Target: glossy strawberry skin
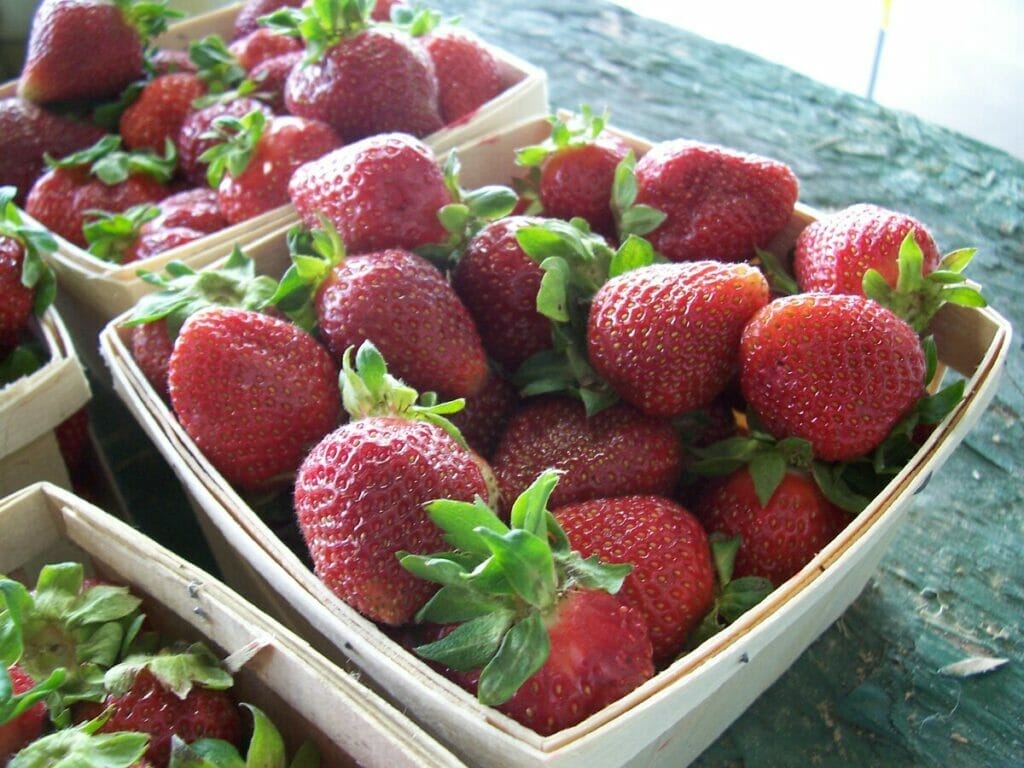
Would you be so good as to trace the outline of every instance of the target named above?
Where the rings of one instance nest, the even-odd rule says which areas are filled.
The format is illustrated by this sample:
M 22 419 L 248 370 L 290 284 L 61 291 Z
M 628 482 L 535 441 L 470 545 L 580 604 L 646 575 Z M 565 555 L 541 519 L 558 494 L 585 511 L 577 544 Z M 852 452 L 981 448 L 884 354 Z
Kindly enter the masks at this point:
M 160 320 L 133 326 L 129 336 L 129 342 L 134 360 L 149 383 L 162 398 L 168 398 L 168 366 L 174 343 L 169 334 L 165 320 Z
M 125 109 L 119 121 L 119 129 L 125 148 L 141 150 L 149 150 L 162 154 L 165 148 L 165 140 L 175 142 L 185 118 L 193 109 L 193 101 L 206 94 L 206 86 L 198 76 L 192 73 L 181 72 L 158 76 L 146 84 L 134 102 Z
M 17 334 L 27 325 L 33 306 L 35 291 L 22 283 L 22 275 L 24 255 L 24 248 L 21 243 L 10 237 L 0 236 L 0 296 L 4 299 L 0 303 L 0 336 Z
M 338 423 L 340 410 L 336 367 L 328 352 L 304 331 L 289 322 L 255 312 L 216 307 L 191 316 L 181 328 L 170 359 L 168 381 L 170 399 L 181 424 L 207 458 L 229 482 L 247 490 L 272 487 L 288 481 L 309 448 Z
M 727 385 L 736 371 L 740 336 L 748 319 L 769 300 L 768 284 L 759 270 L 748 265 L 702 261 L 673 264 L 660 264 L 630 271 L 608 281 L 599 289 L 592 302 L 587 329 L 588 354 L 593 367 L 626 400 L 648 414 L 663 417 L 676 416 L 709 405 Z
M 426 144 L 406 134 L 386 134 L 347 145 L 301 167 L 295 172 L 289 185 L 289 194 L 304 225 L 311 228 L 320 226 L 317 214 L 322 213 L 337 229 L 350 255 L 394 248 L 414 249 L 423 245 L 444 242 L 448 237 L 437 216 L 439 209 L 452 202 L 451 194 L 445 185 L 443 174 L 432 152 Z
M 510 419 L 494 455 L 492 466 L 501 491 L 503 504 L 509 504 L 546 469 L 553 468 L 563 472 L 550 498 L 551 507 L 602 497 L 636 494 L 668 495 L 682 472 L 683 451 L 676 433 L 667 421 L 647 417 L 625 404 L 618 404 L 587 417 L 582 402 L 567 398 L 546 397 L 525 403 Z
M 439 101 L 442 119 L 446 125 L 471 117 L 476 110 L 502 92 L 504 88 L 499 62 L 483 42 L 470 32 L 450 27 L 440 27 L 423 39 L 423 44 L 433 64 L 439 88 Z
M 287 79 L 292 69 L 300 64 L 304 54 L 300 51 L 274 56 L 255 65 L 250 72 L 250 79 L 259 83 L 259 92 L 261 99 L 277 113 L 282 114 L 286 112 L 284 101 L 284 90 Z
M 490 459 L 495 451 L 509 419 L 518 407 L 519 397 L 513 384 L 495 371 L 490 371 L 480 391 L 466 400 L 463 410 L 450 415 L 449 419 L 460 431 L 469 446 L 486 459 Z
M 46 169 L 44 156 L 61 157 L 94 144 L 104 135 L 104 130 L 91 124 L 66 118 L 21 98 L 10 97 L 0 100 L 0 185 L 11 185 L 17 189 L 16 204 L 23 205 L 29 190 L 34 182 Z
M 240 747 L 242 738 L 242 719 L 237 707 L 229 692 L 193 687 L 184 698 L 180 698 L 161 684 L 152 673 L 144 669 L 138 673 L 130 688 L 121 695 L 108 694 L 100 710 L 111 707 L 112 713 L 99 732 L 135 731 L 150 734 L 150 741 L 145 756 L 146 760 L 157 766 L 167 765 L 170 754 L 171 737 L 175 734 L 187 743 L 203 738 L 218 738 Z
M 637 203 L 653 206 L 668 215 L 666 221 L 647 236 L 657 250 L 671 261 L 717 260 L 735 262 L 754 257 L 756 247 L 764 247 L 789 222 L 798 194 L 798 183 L 792 171 L 781 162 L 719 146 L 681 139 L 658 143 L 636 163 Z
M 159 206 L 160 213 L 153 219 L 144 224 L 140 230 L 144 233 L 162 229 L 184 227 L 204 233 L 212 233 L 226 227 L 228 223 L 220 208 L 216 191 L 207 187 L 196 187 L 172 194 L 160 201 Z
M 714 597 L 715 579 L 707 534 L 698 519 L 682 506 L 666 498 L 655 496 L 624 496 L 582 502 L 554 509 L 553 514 L 564 529 L 573 548 L 585 556 L 596 555 L 603 562 L 630 563 L 634 567 L 617 596 L 622 603 L 635 609 L 643 616 L 649 629 L 656 664 L 669 661 L 681 651 L 688 635 L 700 622 L 711 606 Z
M 221 211 L 229 223 L 238 223 L 287 204 L 289 200 L 288 187 L 292 174 L 298 167 L 327 153 L 339 146 L 341 142 L 331 127 L 319 121 L 287 116 L 274 116 L 268 123 L 245 170 L 236 177 L 226 172 L 218 188 L 218 199 Z
M 347 257 L 318 289 L 315 300 L 319 329 L 335 359 L 340 361 L 346 349 L 371 340 L 384 357 L 391 373 L 419 391 L 433 391 L 449 397 L 469 397 L 481 389 L 487 376 L 487 359 L 473 320 L 441 272 L 423 257 L 400 248 Z
M 13 720 L 0 725 L 0 761 L 5 761 L 32 741 L 40 736 L 47 713 L 46 705 L 41 700 Z M 31 676 L 16 664 L 7 669 L 11 681 L 13 693 L 20 694 L 31 689 L 35 683 Z
M 512 374 L 532 354 L 552 348 L 551 322 L 536 310 L 536 297 L 544 274 L 539 265 L 524 252 L 516 238 L 516 232 L 523 227 L 540 223 L 540 219 L 523 216 L 509 216 L 487 224 L 472 237 L 452 274 L 452 284 L 473 316 L 488 354 Z
M 294 509 L 318 577 L 338 596 L 368 618 L 391 625 L 408 624 L 437 587 L 403 569 L 394 554 L 400 550 L 423 554 L 445 549 L 440 530 L 427 516 L 422 505 L 438 498 L 472 501 L 476 496 L 488 498 L 487 487 L 478 459 L 436 425 L 394 417 L 369 417 L 347 423 L 331 433 L 309 452 L 297 474 L 294 490 Z
M 296 38 L 280 34 L 268 28 L 261 27 L 232 42 L 229 47 L 230 52 L 234 55 L 242 68 L 251 73 L 256 66 L 269 59 L 291 52 L 300 52 L 302 47 L 300 41 Z
M 420 43 L 403 32 L 382 27 L 371 27 L 345 38 L 329 49 L 322 59 L 294 69 L 287 80 L 285 91 L 285 107 L 292 114 L 325 122 L 332 126 L 347 144 L 379 133 L 402 132 L 423 138 L 443 127 L 438 105 L 438 86 L 432 63 Z
M 53 168 L 42 175 L 33 186 L 26 201 L 26 212 L 52 231 L 69 242 L 82 248 L 88 247 L 83 230 L 87 211 L 98 210 L 115 213 L 122 212 L 135 205 L 158 202 L 170 193 L 171 189 L 150 176 L 139 173 L 132 174 L 124 181 L 110 186 L 90 175 L 82 168 Z
M 849 520 L 849 516 L 827 500 L 814 482 L 805 475 L 791 471 L 787 473 L 767 504 L 763 507 L 759 502 L 749 470 L 744 467 L 708 489 L 695 504 L 694 509 L 709 531 L 729 536 L 741 536 L 741 541 L 734 565 L 735 577 L 760 576 L 778 586 L 795 574 L 837 535 Z
M 232 40 L 240 39 L 261 28 L 258 20 L 262 16 L 270 14 L 277 9 L 289 7 L 296 8 L 302 5 L 302 0 L 244 0 L 234 20 Z
M 777 437 L 797 436 L 810 441 L 816 457 L 828 461 L 844 461 L 864 455 L 875 448 L 922 395 L 926 362 L 919 339 L 911 327 L 889 310 L 864 297 L 810 293 L 776 299 L 756 314 L 743 332 L 740 349 L 741 360 L 740 383 L 744 397 L 760 417 L 766 429 Z
M 653 676 L 654 670 L 650 640 L 645 622 L 638 612 L 624 605 L 613 596 L 600 590 L 571 589 L 545 620 L 550 638 L 550 655 L 543 667 L 526 681 L 508 701 L 498 707 L 501 712 L 542 735 L 549 735 L 577 724 L 628 693 Z M 471 691 L 475 691 L 479 673 L 452 674 L 452 678 Z
M 925 226 L 911 216 L 869 204 L 857 204 L 810 223 L 797 237 L 793 258 L 794 274 L 802 292 L 821 291 L 826 293 L 863 295 L 863 275 L 870 269 L 877 269 L 891 286 L 895 287 L 898 275 L 898 255 L 903 238 L 911 231 L 924 256 L 923 271 L 927 273 L 935 270 L 940 259 L 938 247 Z
M 615 220 L 611 205 L 612 190 L 616 167 L 628 154 L 629 149 L 621 140 L 603 133 L 592 141 L 582 145 L 563 148 L 550 155 L 542 166 L 539 194 L 545 215 L 568 220 L 577 216 L 586 219 L 593 230 L 613 241 L 617 236 Z
M 18 95 L 38 103 L 94 100 L 117 95 L 126 85 L 143 76 L 143 44 L 138 32 L 130 25 L 119 7 L 103 0 L 44 0 L 35 11 L 27 45 L 26 56 L 18 86 Z
M 205 151 L 217 143 L 217 139 L 205 136 L 211 132 L 214 120 L 219 116 L 240 118 L 255 109 L 264 113 L 269 119 L 272 115 L 271 107 L 258 100 L 246 97 L 241 97 L 225 102 L 219 102 L 189 113 L 182 123 L 176 142 L 178 149 L 179 169 L 194 186 L 208 186 L 206 175 L 207 166 L 197 160 Z

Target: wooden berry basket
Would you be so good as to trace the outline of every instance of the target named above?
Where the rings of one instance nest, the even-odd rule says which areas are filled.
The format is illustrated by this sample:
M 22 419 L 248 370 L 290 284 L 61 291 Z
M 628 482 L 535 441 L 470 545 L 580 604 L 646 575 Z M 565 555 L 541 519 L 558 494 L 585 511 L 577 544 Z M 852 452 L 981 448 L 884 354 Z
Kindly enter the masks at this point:
M 53 431 L 58 425 L 85 405 L 91 397 L 89 385 L 67 329 L 58 311 L 51 306 L 40 319 L 32 321 L 35 336 L 49 356 L 49 360 L 38 370 L 0 389 L 0 497 L 35 481 L 47 481 L 70 488 L 70 479 Z
M 572 728 L 545 738 L 487 707 L 406 652 L 324 587 L 305 564 L 266 527 L 238 493 L 213 469 L 178 424 L 166 404 L 156 396 L 133 361 L 117 318 L 101 333 L 101 347 L 118 392 L 174 468 L 198 510 L 215 552 L 277 616 L 297 627 L 334 658 L 359 667 L 416 719 L 469 763 L 493 766 L 663 766 L 675 768 L 693 760 L 736 718 L 853 602 L 877 567 L 915 495 L 964 438 L 994 396 L 1010 345 L 1011 327 L 996 311 L 945 307 L 932 323 L 941 362 L 967 379 L 964 399 L 933 433 L 914 458 L 845 530 L 802 570 L 734 624 L 676 662 L 630 694 Z M 543 120 L 532 120 L 459 148 L 465 187 L 507 182 L 514 169 L 511 150 L 544 139 L 550 126 Z M 282 269 L 287 256 L 282 231 L 247 248 L 261 270 L 272 275 Z M 814 218 L 813 211 L 799 205 L 788 226 L 770 247 L 785 258 L 799 232 Z M 640 154 L 650 146 L 638 138 L 624 136 Z
M 159 273 L 168 261 L 180 260 L 197 270 L 214 260 L 223 245 L 250 243 L 286 223 L 294 223 L 297 219 L 293 206 L 285 205 L 192 242 L 128 265 L 110 264 L 57 236 L 59 249 L 49 260 L 57 274 L 61 287 L 61 306 L 89 367 L 102 375 L 106 372 L 96 353 L 96 337 L 107 321 L 130 308 L 153 288 L 137 276 L 139 268 Z M 423 140 L 440 153 L 528 116 L 543 115 L 549 111 L 546 76 L 543 71 L 503 50 L 491 47 L 499 60 L 506 89 L 468 118 L 438 131 Z M 237 3 L 175 24 L 156 42 L 163 48 L 186 50 L 190 42 L 214 33 L 229 41 L 241 3 Z M 0 98 L 15 96 L 17 83 L 13 81 L 0 85 Z
M 145 601 L 146 613 L 156 628 L 169 637 L 205 641 L 224 657 L 234 653 L 245 660 L 235 678 L 238 700 L 254 704 L 270 715 L 293 752 L 303 740 L 312 739 L 321 751 L 321 766 L 391 766 L 453 768 L 464 765 L 381 698 L 312 649 L 309 645 L 263 614 L 218 581 L 100 509 L 49 483 L 38 483 L 0 500 L 0 528 L 6 533 L 0 543 L 0 572 L 32 585 L 42 564 L 71 560 L 85 563 L 87 571 L 128 587 Z

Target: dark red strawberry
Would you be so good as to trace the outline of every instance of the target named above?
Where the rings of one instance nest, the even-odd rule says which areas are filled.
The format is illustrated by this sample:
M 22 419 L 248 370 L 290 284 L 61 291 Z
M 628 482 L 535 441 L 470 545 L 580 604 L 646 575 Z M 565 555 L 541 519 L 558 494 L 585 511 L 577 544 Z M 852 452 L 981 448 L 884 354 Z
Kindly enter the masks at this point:
M 297 52 L 301 53 L 303 45 L 297 39 L 280 34 L 270 29 L 261 27 L 240 38 L 233 41 L 229 47 L 230 52 L 235 56 L 239 65 L 251 74 L 258 65 L 268 60 L 288 53 Z
M 339 597 L 370 619 L 395 626 L 409 622 L 436 589 L 403 570 L 395 554 L 403 550 L 426 553 L 443 548 L 442 532 L 427 517 L 422 504 L 439 497 L 469 501 L 477 497 L 490 498 L 489 489 L 482 462 L 438 423 L 440 411 L 415 406 L 416 393 L 390 377 L 379 353 L 367 343 L 356 356 L 357 369 L 351 368 L 347 354 L 342 375 L 343 395 L 352 420 L 330 433 L 308 453 L 295 479 L 294 509 L 318 576 Z
M 213 465 L 232 483 L 244 489 L 260 489 L 288 482 L 310 446 L 336 425 L 339 415 L 336 367 L 327 351 L 297 325 L 249 310 L 213 307 L 190 317 L 179 332 L 169 363 L 168 387 L 171 401 L 182 426 Z
M 340 145 L 340 140 L 330 126 L 320 121 L 288 116 L 274 116 L 268 120 L 261 110 L 255 110 L 240 119 L 220 117 L 213 124 L 224 137 L 224 142 L 207 150 L 199 159 L 209 163 L 208 178 L 212 185 L 217 184 L 219 208 L 229 223 L 238 223 L 287 204 L 289 200 L 288 186 L 293 172 L 303 164 L 322 156 Z
M 669 661 L 682 651 L 685 641 L 710 608 L 714 595 L 715 580 L 711 552 L 706 532 L 695 516 L 678 504 L 660 496 L 623 496 L 592 500 L 555 508 L 553 514 L 564 530 L 572 546 L 585 557 L 595 555 L 603 562 L 630 563 L 633 567 L 617 596 L 623 604 L 634 608 L 644 617 L 649 630 L 656 664 Z
M 258 84 L 258 92 L 260 99 L 273 109 L 275 113 L 285 113 L 284 90 L 287 79 L 292 69 L 300 64 L 303 54 L 298 51 L 267 59 L 256 65 L 250 72 L 251 79 Z
M 469 446 L 486 459 L 490 459 L 495 451 L 509 419 L 517 408 L 519 400 L 515 387 L 505 378 L 492 369 L 488 374 L 482 389 L 474 395 L 467 398 L 464 408 L 449 417 L 451 421 L 460 431 Z
M 33 183 L 46 169 L 44 156 L 60 157 L 93 144 L 104 135 L 104 130 L 91 124 L 64 117 L 18 97 L 0 98 L 0 186 L 11 185 L 18 191 L 14 202 L 22 205 Z
M 213 122 L 220 117 L 241 118 L 255 110 L 262 111 L 268 119 L 274 114 L 268 105 L 256 99 L 247 97 L 239 97 L 225 101 L 219 101 L 190 113 L 183 122 L 176 141 L 181 171 L 194 186 L 208 186 L 206 164 L 199 161 L 201 155 L 220 141 L 213 129 Z
M 85 462 L 89 448 L 89 426 L 90 422 L 88 409 L 83 407 L 59 424 L 54 430 L 61 454 L 70 475 L 75 478 Z
M 0 696 L 0 761 L 6 762 L 13 755 L 40 736 L 47 716 L 46 705 L 41 699 L 16 715 L 12 715 L 20 696 L 30 692 L 36 685 L 35 680 L 16 663 L 5 670 L 10 682 L 9 696 Z
M 636 162 L 637 202 L 657 209 L 668 216 L 662 224 L 647 236 L 658 251 L 672 261 L 714 260 L 736 262 L 753 257 L 757 247 L 763 248 L 790 220 L 798 195 L 798 182 L 790 168 L 779 161 L 718 146 L 682 139 L 658 143 Z
M 537 294 L 544 274 L 538 263 L 527 255 L 516 238 L 517 231 L 524 227 L 539 224 L 541 220 L 533 217 L 509 216 L 488 224 L 472 237 L 453 271 L 452 284 L 473 316 L 488 354 L 504 366 L 507 371 L 513 372 L 529 357 L 552 346 L 551 325 L 550 320 L 537 311 Z
M 423 245 L 446 242 L 448 234 L 438 219 L 438 211 L 453 200 L 443 174 L 429 146 L 407 134 L 384 134 L 347 145 L 301 167 L 295 172 L 289 185 L 290 196 L 303 223 L 310 228 L 321 226 L 318 214 L 322 214 L 338 231 L 350 254 L 356 254 L 393 248 L 415 249 Z
M 144 47 L 147 39 L 165 29 L 168 16 L 166 7 L 158 3 L 134 3 L 129 0 L 43 0 L 35 12 L 28 38 L 26 56 L 18 85 L 20 97 L 39 103 L 94 100 L 115 96 L 131 82 L 144 76 Z
M 628 271 L 606 282 L 594 296 L 588 321 L 587 344 L 590 361 L 599 374 L 625 399 L 647 413 L 656 416 L 676 416 L 711 404 L 736 373 L 740 335 L 749 318 L 768 301 L 768 285 L 760 271 L 750 265 L 700 261 L 677 264 L 661 264 Z
M 153 388 L 160 396 L 165 398 L 169 396 L 167 383 L 169 359 L 173 350 L 173 343 L 164 320 L 160 320 L 133 326 L 130 336 L 130 348 L 135 361 Z
M 171 227 L 141 232 L 138 238 L 125 256 L 125 263 L 147 259 L 154 256 L 194 242 L 206 237 L 207 233 L 187 227 Z
M 734 564 L 734 573 L 737 577 L 760 576 L 778 586 L 796 573 L 836 536 L 850 519 L 849 515 L 826 499 L 814 481 L 802 473 L 789 470 L 766 504 L 760 503 L 749 468 L 743 467 L 705 491 L 693 508 L 709 532 L 742 537 Z
M 0 304 L 0 358 L 4 355 L 27 326 L 32 313 L 40 315 L 53 300 L 55 291 L 55 276 L 43 260 L 43 254 L 56 250 L 56 243 L 50 235 L 36 226 L 26 225 L 20 210 L 14 204 L 15 190 L 11 187 L 0 187 L 0 297 L 4 297 Z
M 667 421 L 646 417 L 627 404 L 614 405 L 588 417 L 582 402 L 567 398 L 551 397 L 525 402 L 510 419 L 493 457 L 492 466 L 506 505 L 526 489 L 541 472 L 552 467 L 564 473 L 551 499 L 554 506 L 603 497 L 637 494 L 669 495 L 674 487 L 683 467 L 683 451 L 675 431 Z
M 431 60 L 436 74 L 439 90 L 438 98 L 442 118 L 445 124 L 467 119 L 479 108 L 502 92 L 504 87 L 499 61 L 482 40 L 470 31 L 449 26 L 442 26 L 432 31 L 421 40 Z
M 811 442 L 815 456 L 826 461 L 845 461 L 872 451 L 921 397 L 926 367 L 920 339 L 911 327 L 891 311 L 862 296 L 811 293 L 776 299 L 755 314 L 744 331 L 740 347 L 742 393 L 767 430 L 777 437 L 800 437 Z
M 899 248 L 908 233 L 912 233 L 923 254 L 923 273 L 931 272 L 938 266 L 940 255 L 937 245 L 924 225 L 913 217 L 875 205 L 862 203 L 850 206 L 811 223 L 798 235 L 793 256 L 793 270 L 801 291 L 819 291 L 830 293 L 863 295 L 863 275 L 870 269 L 876 269 L 891 287 L 897 287 Z
M 289 35 L 305 37 L 307 54 L 302 65 L 292 70 L 285 87 L 285 103 L 289 113 L 329 123 L 345 142 L 353 142 L 379 133 L 402 132 L 422 137 L 439 130 L 443 125 L 439 110 L 437 79 L 430 58 L 420 43 L 401 28 L 374 24 L 365 17 L 366 5 L 358 0 L 342 0 L 331 5 L 331 14 L 319 17 L 312 7 L 280 10 L 272 16 L 272 26 Z
M 259 21 L 260 17 L 267 15 L 278 9 L 287 7 L 296 8 L 302 5 L 302 0 L 244 0 L 235 18 L 232 39 L 237 40 L 261 28 Z
M 456 547 L 456 552 L 420 556 L 404 554 L 401 565 L 420 576 L 443 585 L 420 614 L 420 620 L 444 624 L 465 621 L 435 642 L 414 649 L 426 658 L 450 668 L 452 677 L 475 693 L 481 702 L 495 707 L 544 736 L 573 726 L 634 689 L 653 675 L 652 646 L 643 617 L 613 596 L 622 586 L 630 567 L 588 560 L 586 565 L 546 506 L 558 473 L 546 472 L 515 502 L 511 528 L 502 523 L 485 505 L 439 500 L 426 506 L 431 518 L 445 531 L 445 540 Z M 478 568 L 496 576 L 492 579 L 468 578 Z
M 159 212 L 157 216 L 143 225 L 142 233 L 162 229 L 185 227 L 204 233 L 212 233 L 224 228 L 228 223 L 220 208 L 216 191 L 207 187 L 196 187 L 172 194 L 162 199 L 158 205 Z
M 162 152 L 167 141 L 174 143 L 177 139 L 182 124 L 187 116 L 193 109 L 193 102 L 206 93 L 206 86 L 197 74 L 180 72 L 156 77 L 145 85 L 136 99 L 122 113 L 119 123 L 119 130 L 125 146 L 130 149 L 146 149 L 156 152 Z

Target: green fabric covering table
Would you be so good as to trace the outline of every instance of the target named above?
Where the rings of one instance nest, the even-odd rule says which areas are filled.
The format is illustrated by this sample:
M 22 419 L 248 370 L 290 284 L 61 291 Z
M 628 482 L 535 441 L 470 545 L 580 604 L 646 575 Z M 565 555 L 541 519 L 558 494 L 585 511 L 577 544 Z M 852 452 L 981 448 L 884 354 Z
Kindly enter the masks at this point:
M 1022 426 L 1024 361 L 1016 338 L 1002 386 L 982 421 L 918 498 L 875 578 L 855 603 L 698 761 L 699 766 L 1003 766 L 1024 764 L 1024 564 L 1024 430 Z M 552 108 L 608 107 L 613 125 L 652 140 L 691 137 L 777 158 L 791 165 L 801 181 L 801 201 L 823 211 L 866 200 L 910 213 L 928 224 L 944 252 L 966 245 L 980 248 L 969 274 L 983 285 L 991 304 L 1020 330 L 1024 303 L 1024 162 L 984 144 L 830 87 L 740 51 L 640 17 L 601 0 L 495 0 L 485 3 L 445 0 L 434 5 L 495 44 L 547 70 Z M 119 490 L 143 529 L 204 562 L 193 521 L 183 519 L 173 477 L 131 422 L 124 419 L 112 395 L 99 391 L 93 409 L 103 414 L 99 426 Z M 1009 662 L 992 673 L 961 678 L 939 674 L 938 669 L 972 655 L 1006 658 Z

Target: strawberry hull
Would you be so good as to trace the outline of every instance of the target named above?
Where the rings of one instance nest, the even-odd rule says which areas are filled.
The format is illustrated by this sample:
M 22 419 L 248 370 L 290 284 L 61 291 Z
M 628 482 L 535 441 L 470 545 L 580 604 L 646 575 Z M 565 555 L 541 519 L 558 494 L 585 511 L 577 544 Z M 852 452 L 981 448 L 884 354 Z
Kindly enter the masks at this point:
M 468 763 L 498 766 L 682 766 L 694 759 L 735 719 L 848 607 L 865 586 L 897 532 L 912 498 L 963 439 L 993 397 L 1010 345 L 1010 326 L 996 311 L 945 307 L 932 323 L 942 363 L 967 378 L 965 397 L 908 464 L 848 527 L 807 565 L 740 620 L 655 675 L 651 680 L 574 727 L 544 737 L 485 706 L 422 662 L 325 589 L 305 563 L 264 524 L 249 505 L 208 463 L 146 382 L 130 355 L 126 331 L 115 318 L 101 334 L 101 346 L 118 392 L 174 468 L 192 500 L 218 559 L 243 589 L 336 660 L 359 668 Z M 465 188 L 507 182 L 515 170 L 511 150 L 543 140 L 551 126 L 544 120 L 532 120 L 458 149 Z M 279 275 L 287 259 L 283 230 L 246 249 L 262 272 Z M 799 203 L 790 221 L 769 248 L 785 258 L 800 231 L 816 216 Z M 638 138 L 622 137 L 640 154 L 650 145 Z
M 33 585 L 39 568 L 44 564 L 73 560 L 85 564 L 87 574 L 125 585 L 143 599 L 148 621 L 165 636 L 209 643 L 234 672 L 236 699 L 256 705 L 271 717 L 293 754 L 303 740 L 313 740 L 321 752 L 321 765 L 409 766 L 457 767 L 463 764 L 377 696 L 205 572 L 188 563 L 100 509 L 51 484 L 38 482 L 0 500 L 0 525 L 6 534 L 0 544 L 0 572 Z

